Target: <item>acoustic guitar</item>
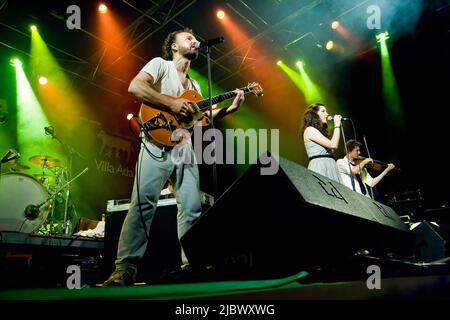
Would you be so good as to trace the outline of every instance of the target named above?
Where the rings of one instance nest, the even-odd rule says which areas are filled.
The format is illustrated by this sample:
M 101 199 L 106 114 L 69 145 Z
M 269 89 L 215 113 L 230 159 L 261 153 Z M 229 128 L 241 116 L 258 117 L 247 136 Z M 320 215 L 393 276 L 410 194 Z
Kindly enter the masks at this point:
M 209 99 L 204 99 L 196 90 L 188 90 L 178 97 L 167 96 L 172 99 L 183 98 L 189 100 L 189 107 L 190 111 L 187 117 L 176 115 L 170 111 L 164 111 L 157 107 L 144 103 L 140 106 L 139 121 L 141 129 L 148 138 L 160 145 L 165 146 L 173 146 L 180 142 L 181 136 L 177 136 L 178 129 L 184 129 L 190 132 L 194 126 L 206 126 L 210 123 L 209 118 L 204 115 L 205 111 L 208 115 L 209 105 Z M 257 96 L 262 96 L 263 92 L 262 88 L 258 83 L 254 82 L 240 89 L 246 94 L 251 92 Z M 230 91 L 211 98 L 213 105 L 235 97 L 237 93 Z

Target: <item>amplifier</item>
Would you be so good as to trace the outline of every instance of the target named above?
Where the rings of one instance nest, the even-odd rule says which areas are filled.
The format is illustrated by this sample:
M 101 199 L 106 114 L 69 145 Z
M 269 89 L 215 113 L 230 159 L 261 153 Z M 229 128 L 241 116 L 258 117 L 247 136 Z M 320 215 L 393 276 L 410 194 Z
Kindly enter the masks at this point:
M 173 194 L 164 190 L 161 193 L 160 197 L 150 230 L 149 241 L 145 255 L 138 269 L 138 282 L 142 281 L 149 282 L 160 277 L 160 275 L 169 270 L 173 270 L 181 265 L 181 247 L 178 239 L 177 230 L 177 209 L 176 200 Z M 130 199 L 120 199 L 118 200 L 108 200 L 105 229 L 104 248 L 104 261 L 105 279 L 113 270 L 117 252 L 117 248 L 122 225 L 128 211 L 130 204 Z M 207 193 L 201 192 L 202 211 L 206 211 L 214 202 L 214 198 Z

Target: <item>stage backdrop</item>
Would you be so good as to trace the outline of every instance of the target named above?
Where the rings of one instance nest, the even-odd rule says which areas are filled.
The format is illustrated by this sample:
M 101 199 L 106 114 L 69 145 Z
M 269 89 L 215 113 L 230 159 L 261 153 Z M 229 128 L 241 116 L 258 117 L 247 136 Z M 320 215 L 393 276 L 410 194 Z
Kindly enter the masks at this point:
M 73 141 L 74 148 L 77 145 L 77 151 L 82 155 L 84 159 L 74 155 L 72 175 L 74 176 L 87 167 L 88 171 L 75 181 L 72 188 L 73 200 L 78 215 L 93 219 L 101 219 L 101 214 L 106 212 L 106 208 L 107 200 L 114 199 L 121 199 L 130 198 L 135 172 L 135 165 L 138 153 L 139 141 L 131 137 L 120 135 L 114 132 L 108 131 L 99 124 L 91 121 L 84 121 L 77 137 Z

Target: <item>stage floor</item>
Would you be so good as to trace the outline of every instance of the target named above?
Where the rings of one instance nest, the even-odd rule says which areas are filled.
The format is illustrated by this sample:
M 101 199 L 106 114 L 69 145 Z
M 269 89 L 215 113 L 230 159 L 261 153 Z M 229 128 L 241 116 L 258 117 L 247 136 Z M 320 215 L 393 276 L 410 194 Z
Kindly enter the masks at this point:
M 310 275 L 303 271 L 295 275 L 280 279 L 240 281 L 224 281 L 192 283 L 160 284 L 151 285 L 139 284 L 128 287 L 115 287 L 85 286 L 78 289 L 68 289 L 64 288 L 52 289 L 29 289 L 7 290 L 0 291 L 0 300 L 99 300 L 124 299 L 177 300 L 193 299 L 234 300 L 351 300 L 416 299 L 450 299 L 450 274 L 445 274 L 418 276 L 402 276 L 380 279 L 380 288 L 368 289 L 368 280 L 329 282 L 318 282 L 308 283 Z M 447 273 L 444 269 L 439 273 Z

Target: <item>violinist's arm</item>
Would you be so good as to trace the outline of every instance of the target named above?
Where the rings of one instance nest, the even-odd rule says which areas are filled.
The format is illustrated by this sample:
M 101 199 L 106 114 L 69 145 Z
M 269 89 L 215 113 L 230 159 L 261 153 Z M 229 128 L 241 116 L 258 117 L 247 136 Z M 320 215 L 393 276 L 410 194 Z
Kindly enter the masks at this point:
M 370 186 L 373 188 L 374 187 L 385 177 L 388 172 L 395 168 L 396 167 L 392 164 L 388 164 L 388 166 L 384 169 L 382 173 L 381 173 L 376 177 L 373 180 Z
M 367 158 L 362 161 L 361 162 L 359 165 L 352 167 L 352 172 L 354 175 L 360 173 L 368 163 L 374 161 L 370 158 Z
M 350 165 L 351 170 L 353 175 L 359 174 L 364 168 L 372 159 L 370 158 L 366 158 L 366 159 L 360 162 L 359 165 L 355 165 L 355 166 Z M 338 162 L 338 167 L 340 167 L 345 170 L 345 172 L 347 175 L 349 171 L 348 169 L 349 165 L 348 161 L 340 161 L 344 159 L 339 159 Z

